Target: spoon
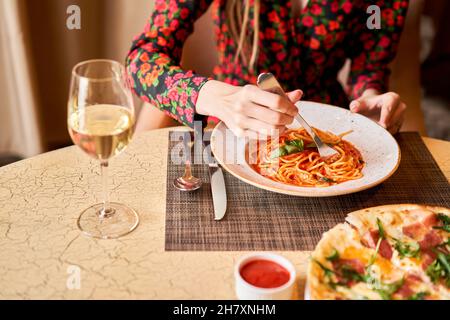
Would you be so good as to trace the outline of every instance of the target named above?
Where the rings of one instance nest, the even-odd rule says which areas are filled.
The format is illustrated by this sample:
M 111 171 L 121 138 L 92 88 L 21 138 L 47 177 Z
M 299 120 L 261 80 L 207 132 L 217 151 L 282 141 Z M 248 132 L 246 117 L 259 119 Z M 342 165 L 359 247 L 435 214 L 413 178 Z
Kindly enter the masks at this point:
M 185 163 L 185 170 L 183 176 L 176 178 L 173 182 L 173 186 L 177 189 L 181 191 L 193 191 L 198 189 L 202 186 L 202 182 L 201 179 L 196 177 L 192 175 L 191 164 L 189 157 L 187 157 Z M 190 153 L 190 151 L 193 144 L 190 140 L 187 144 L 185 138 L 185 150 L 189 150 Z

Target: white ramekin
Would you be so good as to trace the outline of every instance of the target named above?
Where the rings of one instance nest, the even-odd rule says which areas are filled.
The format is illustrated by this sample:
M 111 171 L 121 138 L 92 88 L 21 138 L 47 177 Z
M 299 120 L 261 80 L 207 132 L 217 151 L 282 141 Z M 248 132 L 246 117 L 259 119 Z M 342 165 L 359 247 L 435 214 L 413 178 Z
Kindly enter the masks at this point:
M 296 272 L 292 263 L 282 256 L 272 253 L 267 253 L 264 252 L 260 253 L 252 253 L 241 257 L 235 266 L 234 274 L 235 278 L 235 289 L 238 300 L 288 300 L 292 299 L 295 281 L 296 281 Z M 289 273 L 290 277 L 288 282 L 281 286 L 276 288 L 262 288 L 251 285 L 242 278 L 240 271 L 243 266 L 254 260 L 267 260 L 272 261 L 284 267 Z

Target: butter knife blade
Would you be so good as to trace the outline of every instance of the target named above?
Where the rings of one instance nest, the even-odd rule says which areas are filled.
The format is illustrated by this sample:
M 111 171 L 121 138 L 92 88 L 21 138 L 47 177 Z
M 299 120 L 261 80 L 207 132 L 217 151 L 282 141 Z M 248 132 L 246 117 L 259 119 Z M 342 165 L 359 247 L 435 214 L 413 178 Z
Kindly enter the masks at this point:
M 223 172 L 221 168 L 217 162 L 214 158 L 212 154 L 210 142 L 211 136 L 211 132 L 205 132 L 203 138 L 204 138 L 203 142 L 204 154 L 206 157 L 210 179 L 210 184 L 213 203 L 214 212 L 214 216 L 215 220 L 221 220 L 225 216 L 227 208 L 227 198 L 226 189 Z
M 209 168 L 211 191 L 213 200 L 214 214 L 215 220 L 221 220 L 225 216 L 227 208 L 227 197 L 224 178 L 222 170 L 218 164 L 208 164 Z

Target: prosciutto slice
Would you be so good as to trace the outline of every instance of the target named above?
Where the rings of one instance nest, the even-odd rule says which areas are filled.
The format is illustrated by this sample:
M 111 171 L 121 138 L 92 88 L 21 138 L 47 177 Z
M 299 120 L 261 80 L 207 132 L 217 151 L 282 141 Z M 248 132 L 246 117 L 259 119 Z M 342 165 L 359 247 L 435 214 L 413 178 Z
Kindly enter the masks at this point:
M 379 231 L 377 230 L 369 230 L 371 231 L 365 233 L 362 238 L 362 244 L 367 247 L 370 248 L 375 249 L 379 239 Z M 392 248 L 388 241 L 386 239 L 382 239 L 380 245 L 379 250 L 379 254 L 383 257 L 389 260 L 392 258 L 393 252 Z
M 442 243 L 443 239 L 442 236 L 438 235 L 440 234 L 434 230 L 430 230 L 424 237 L 421 241 L 419 241 L 420 248 L 423 250 L 426 250 L 436 246 Z
M 426 233 L 428 229 L 422 222 L 416 222 L 405 226 L 403 226 L 402 230 L 405 235 L 416 240 L 421 239 Z

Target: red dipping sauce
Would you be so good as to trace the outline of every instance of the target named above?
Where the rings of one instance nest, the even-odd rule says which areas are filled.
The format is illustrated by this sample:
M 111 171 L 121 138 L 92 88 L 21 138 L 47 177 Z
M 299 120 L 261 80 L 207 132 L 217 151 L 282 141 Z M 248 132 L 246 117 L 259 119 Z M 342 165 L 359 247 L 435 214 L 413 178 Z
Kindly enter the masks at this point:
M 240 269 L 240 273 L 243 279 L 250 284 L 257 287 L 264 288 L 276 288 L 281 286 L 287 283 L 290 279 L 290 275 L 287 269 L 275 262 L 267 260 L 260 259 L 251 261 L 246 264 Z

